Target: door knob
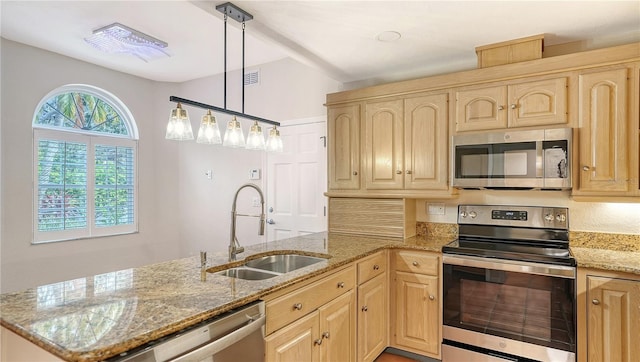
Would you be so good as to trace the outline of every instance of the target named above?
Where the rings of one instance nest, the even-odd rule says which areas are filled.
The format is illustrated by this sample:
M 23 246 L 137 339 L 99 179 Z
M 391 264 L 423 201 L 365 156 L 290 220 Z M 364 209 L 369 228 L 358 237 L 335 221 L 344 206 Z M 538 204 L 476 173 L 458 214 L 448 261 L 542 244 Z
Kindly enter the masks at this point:
M 275 221 L 273 219 L 270 218 L 266 220 L 267 225 L 268 224 L 273 224 L 271 225 L 275 224 Z

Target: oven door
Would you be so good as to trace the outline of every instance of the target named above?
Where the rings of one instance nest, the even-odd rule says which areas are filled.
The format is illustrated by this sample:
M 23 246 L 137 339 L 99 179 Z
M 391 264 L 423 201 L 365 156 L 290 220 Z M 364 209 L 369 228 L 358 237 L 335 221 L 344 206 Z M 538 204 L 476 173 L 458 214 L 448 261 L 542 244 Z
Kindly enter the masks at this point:
M 445 254 L 443 258 L 443 331 L 444 343 L 463 344 L 510 355 L 520 356 L 539 361 L 575 361 L 576 342 L 575 319 L 575 268 L 571 267 L 458 255 Z

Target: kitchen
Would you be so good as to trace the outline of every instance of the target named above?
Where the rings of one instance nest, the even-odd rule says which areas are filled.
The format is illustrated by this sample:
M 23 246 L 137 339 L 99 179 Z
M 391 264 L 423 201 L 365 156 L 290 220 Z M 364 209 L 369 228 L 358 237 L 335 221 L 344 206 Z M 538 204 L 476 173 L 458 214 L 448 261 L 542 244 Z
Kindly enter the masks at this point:
M 205 168 L 213 168 L 214 175 L 230 170 L 234 180 L 245 181 L 248 169 L 263 168 L 260 156 L 239 152 L 231 152 L 223 148 L 204 149 L 194 144 L 169 144 L 164 139 L 164 128 L 169 96 L 174 94 L 197 99 L 203 94 L 217 94 L 222 85 L 219 76 L 214 82 L 203 80 L 181 85 L 160 84 L 114 72 L 3 39 L 3 70 L 3 79 L 4 101 L 3 124 L 31 117 L 38 102 L 45 94 L 61 84 L 83 82 L 101 85 L 124 99 L 135 115 L 140 131 L 140 181 L 145 187 L 140 189 L 140 230 L 139 234 L 90 241 L 31 246 L 31 204 L 18 201 L 31 198 L 31 186 L 23 181 L 32 179 L 31 169 L 23 166 L 31 162 L 31 146 L 23 140 L 31 139 L 31 127 L 23 122 L 12 131 L 20 134 L 11 138 L 3 126 L 3 144 L 19 157 L 3 158 L 3 209 L 2 280 L 3 292 L 90 275 L 95 275 L 195 254 L 199 249 L 212 250 L 211 239 L 221 239 L 218 250 L 224 250 L 228 236 L 228 213 L 233 192 L 241 183 L 223 177 L 216 179 L 218 188 L 214 191 L 203 177 L 197 178 Z M 571 209 L 571 230 L 610 233 L 638 234 L 637 203 L 578 202 L 571 199 L 566 191 L 531 192 L 527 191 L 487 191 L 463 190 L 457 198 L 418 200 L 415 208 L 417 221 L 455 224 L 458 203 L 504 204 L 505 196 L 519 204 L 564 206 Z M 261 67 L 262 74 L 289 74 L 293 88 L 301 86 L 294 81 L 303 75 L 307 81 L 305 91 L 309 96 L 294 102 L 301 108 L 275 107 L 283 102 L 276 96 L 283 91 L 279 87 L 252 97 L 251 88 L 247 86 L 247 104 L 250 108 L 259 98 L 266 108 L 247 111 L 255 114 L 266 113 L 277 119 L 295 119 L 324 114 L 325 94 L 341 90 L 337 81 L 288 60 Z M 445 215 L 427 214 L 427 203 L 444 203 Z M 252 240 L 256 230 L 252 224 L 241 240 Z M 43 61 L 58 70 L 52 74 L 38 65 Z M 215 232 L 209 231 L 209 220 L 221 220 Z M 247 167 L 237 171 L 231 165 L 245 162 Z M 212 210 L 212 203 L 224 205 L 220 210 Z M 213 159 L 219 162 L 211 166 L 206 163 Z M 263 86 L 271 84 L 265 78 Z M 270 110 L 268 104 L 278 109 Z M 205 196 L 197 192 L 209 192 Z

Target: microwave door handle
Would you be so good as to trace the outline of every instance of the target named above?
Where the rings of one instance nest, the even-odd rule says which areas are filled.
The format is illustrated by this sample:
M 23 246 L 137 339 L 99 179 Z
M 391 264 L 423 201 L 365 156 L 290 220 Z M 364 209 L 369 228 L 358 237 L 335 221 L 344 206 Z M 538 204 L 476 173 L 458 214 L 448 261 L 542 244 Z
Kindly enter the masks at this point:
M 536 178 L 542 178 L 545 176 L 544 173 L 545 172 L 544 167 L 544 163 L 543 142 L 541 141 L 536 141 Z

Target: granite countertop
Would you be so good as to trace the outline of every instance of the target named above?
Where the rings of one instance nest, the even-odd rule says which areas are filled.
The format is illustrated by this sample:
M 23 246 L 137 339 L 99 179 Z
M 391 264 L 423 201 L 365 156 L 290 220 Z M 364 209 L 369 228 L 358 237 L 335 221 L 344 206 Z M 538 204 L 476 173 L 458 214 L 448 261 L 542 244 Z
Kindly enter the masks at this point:
M 181 259 L 41 286 L 20 292 L 0 295 L 1 325 L 66 361 L 97 361 L 112 357 L 230 310 L 259 299 L 264 295 L 342 266 L 383 249 L 392 248 L 404 248 L 439 252 L 441 247 L 453 239 L 450 235 L 417 236 L 403 240 L 399 239 L 337 234 L 323 232 L 294 238 L 244 247 L 246 251 L 238 256 L 238 262 L 265 254 L 280 254 L 293 251 L 300 254 L 329 257 L 325 261 L 269 279 L 258 281 L 236 279 L 210 273 L 201 273 L 199 256 Z M 227 253 L 208 253 L 207 265 L 211 271 L 228 266 Z
M 598 269 L 608 271 L 632 273 L 640 275 L 640 235 L 584 232 L 570 232 L 570 248 L 578 267 Z

